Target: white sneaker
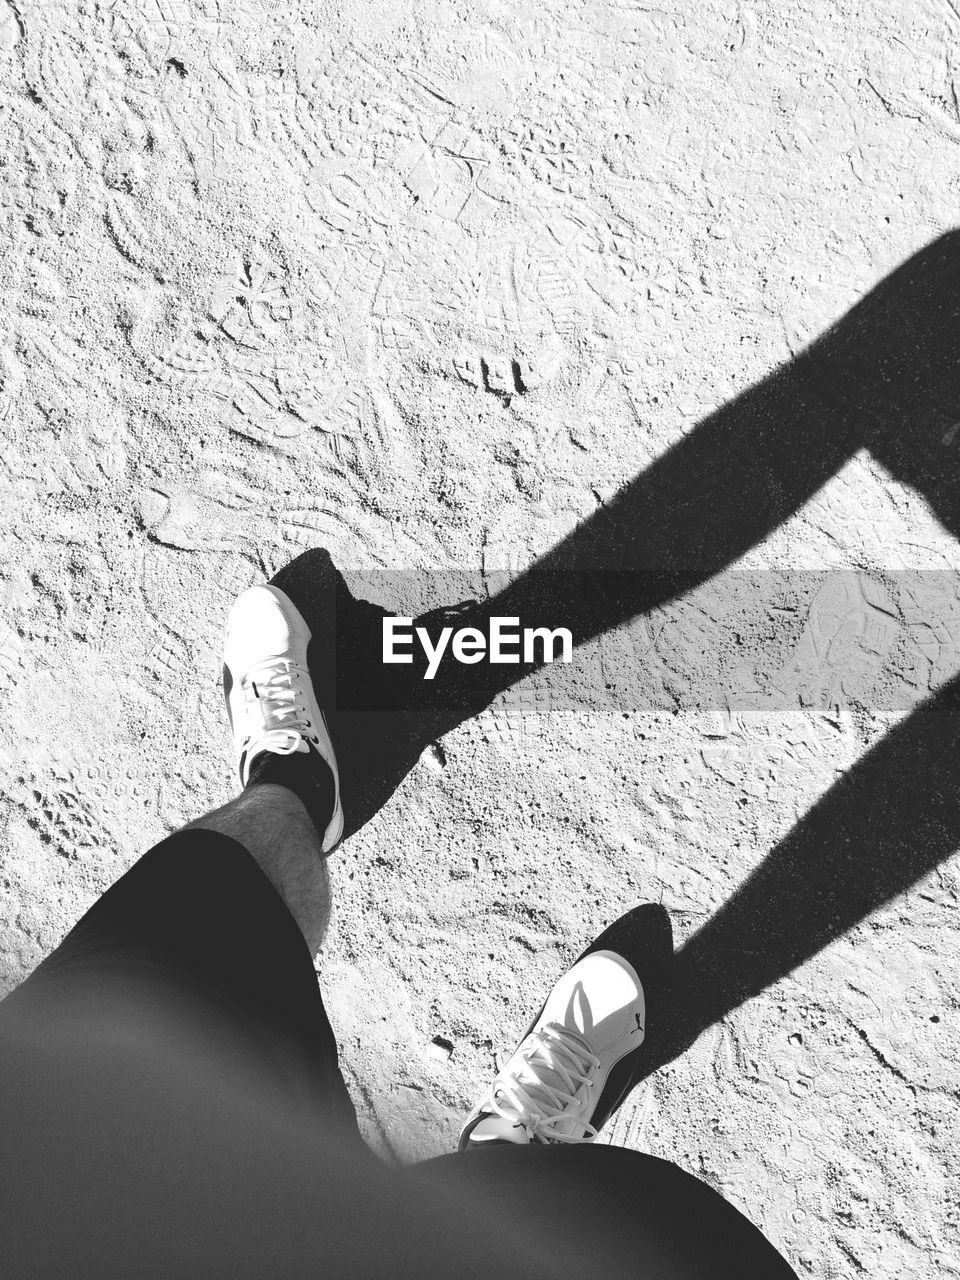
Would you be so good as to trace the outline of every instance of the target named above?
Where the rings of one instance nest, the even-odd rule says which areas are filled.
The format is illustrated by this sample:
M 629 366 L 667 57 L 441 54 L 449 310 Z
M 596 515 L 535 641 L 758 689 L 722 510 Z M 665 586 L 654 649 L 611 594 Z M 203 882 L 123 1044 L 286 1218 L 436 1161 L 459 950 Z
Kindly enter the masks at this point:
M 466 1121 L 458 1142 L 460 1151 L 491 1141 L 522 1143 L 592 1143 L 599 1131 L 591 1122 L 610 1109 L 598 1106 L 614 1067 L 642 1045 L 645 1034 L 645 1004 L 643 988 L 635 969 L 624 957 L 611 950 L 594 950 L 581 957 L 555 986 L 517 1048 Z
M 334 782 L 334 813 L 322 837 L 322 852 L 329 853 L 342 839 L 344 819 L 336 757 L 324 714 L 317 702 L 307 663 L 307 650 L 312 631 L 285 592 L 269 585 L 251 587 L 240 595 L 231 610 L 227 624 L 223 660 L 224 693 L 233 736 L 240 784 L 246 786 L 254 758 L 265 751 L 280 755 L 315 752 L 330 768 Z

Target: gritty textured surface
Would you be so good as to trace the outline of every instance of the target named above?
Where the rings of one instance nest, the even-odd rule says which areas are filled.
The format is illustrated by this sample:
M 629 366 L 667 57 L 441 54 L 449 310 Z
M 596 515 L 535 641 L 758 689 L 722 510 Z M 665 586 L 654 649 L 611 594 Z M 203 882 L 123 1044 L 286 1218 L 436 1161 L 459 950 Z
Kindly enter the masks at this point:
M 255 6 L 243 0 L 70 6 L 4 0 L 0 21 L 3 132 L 0 282 L 0 684 L 2 688 L 2 982 L 9 990 L 148 843 L 230 794 L 231 776 L 218 685 L 220 629 L 233 595 L 307 546 L 325 544 L 342 567 L 520 569 L 725 401 L 802 347 L 904 258 L 950 226 L 960 200 L 960 18 L 951 0 L 631 6 L 563 1 Z M 945 574 L 942 623 L 883 583 L 886 570 L 958 568 L 960 550 L 919 498 L 862 451 L 745 560 L 752 568 L 850 569 L 773 610 L 744 646 L 704 592 L 637 624 L 649 655 L 649 702 L 631 712 L 540 710 L 506 697 L 427 754 L 384 810 L 333 859 L 336 912 L 319 973 L 367 1137 L 383 1155 L 407 1161 L 451 1149 L 462 1117 L 552 982 L 599 928 L 639 900 L 663 901 L 681 943 L 701 926 L 807 809 L 914 705 L 959 668 L 956 583 Z M 763 1228 L 803 1275 L 889 1277 L 958 1275 L 957 862 L 950 860 L 729 1017 L 639 1088 L 604 1137 L 670 1158 L 720 1189 Z M 671 628 L 745 667 L 792 672 L 780 711 L 686 710 L 656 693 L 678 669 Z M 885 662 L 900 695 L 870 709 L 854 696 Z

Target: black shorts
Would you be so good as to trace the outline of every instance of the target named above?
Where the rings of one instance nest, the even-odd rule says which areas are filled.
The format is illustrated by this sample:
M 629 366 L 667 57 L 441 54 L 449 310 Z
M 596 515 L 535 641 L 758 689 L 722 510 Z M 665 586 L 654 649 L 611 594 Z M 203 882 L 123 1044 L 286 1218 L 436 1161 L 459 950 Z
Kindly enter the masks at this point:
M 686 1280 L 695 1277 L 778 1280 L 794 1273 L 755 1227 L 710 1188 L 664 1160 L 605 1145 L 497 1146 L 467 1155 L 450 1154 L 414 1166 L 389 1167 L 363 1144 L 306 944 L 282 900 L 246 849 L 220 834 L 191 829 L 153 848 L 100 899 L 56 950 L 0 1006 L 0 1248 L 4 1280 L 38 1277 L 152 1278 L 277 1277 L 587 1277 Z

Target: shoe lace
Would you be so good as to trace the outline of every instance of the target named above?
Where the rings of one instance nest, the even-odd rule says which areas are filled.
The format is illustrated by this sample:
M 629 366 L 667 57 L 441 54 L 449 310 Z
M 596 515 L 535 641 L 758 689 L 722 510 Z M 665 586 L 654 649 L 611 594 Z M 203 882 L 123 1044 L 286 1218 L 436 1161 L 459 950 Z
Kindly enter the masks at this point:
M 263 660 L 252 667 L 243 675 L 242 687 L 248 707 L 257 708 L 263 720 L 263 731 L 256 735 L 250 751 L 268 749 L 275 754 L 293 754 L 305 738 L 309 737 L 312 726 L 308 709 L 302 695 L 302 683 L 307 674 L 301 666 L 287 658 L 277 657 Z
M 582 1097 L 577 1094 L 591 1081 L 600 1061 L 581 1036 L 559 1023 L 549 1023 L 528 1036 L 517 1052 L 518 1063 L 511 1070 L 509 1077 L 501 1076 L 494 1082 L 484 1108 L 525 1127 L 540 1142 L 587 1143 L 596 1137 L 599 1131 L 580 1117 L 590 1102 L 588 1089 Z M 578 1120 L 585 1131 L 581 1135 L 560 1131 L 573 1120 Z

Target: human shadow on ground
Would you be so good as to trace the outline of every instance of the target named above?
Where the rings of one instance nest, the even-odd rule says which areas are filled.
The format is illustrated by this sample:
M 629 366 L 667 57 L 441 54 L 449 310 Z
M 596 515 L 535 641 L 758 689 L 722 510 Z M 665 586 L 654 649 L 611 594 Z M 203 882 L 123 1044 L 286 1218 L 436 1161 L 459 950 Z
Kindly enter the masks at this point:
M 788 974 L 885 903 L 909 888 L 960 848 L 960 676 L 956 677 L 875 745 L 823 795 L 714 915 L 676 954 L 668 979 L 667 1010 L 644 1062 L 644 1075 L 676 1057 L 705 1030 Z
M 800 355 L 710 415 L 502 592 L 457 614 L 466 625 L 494 615 L 520 617 L 526 626 L 567 627 L 580 645 L 689 592 L 726 568 L 794 513 L 858 450 L 866 447 L 893 475 L 921 492 L 950 533 L 960 537 L 960 463 L 952 442 L 960 408 L 960 232 L 949 232 L 907 260 Z M 650 1047 L 648 1070 L 675 1056 L 705 1028 L 789 972 L 948 857 L 960 842 L 960 761 L 955 744 L 960 731 L 960 684 L 954 680 L 867 753 L 804 817 L 712 919 L 678 953 L 673 964 L 670 1035 Z M 356 830 L 380 808 L 428 745 L 536 669 L 532 665 L 455 667 L 428 687 L 416 668 L 385 668 L 380 660 L 380 608 L 354 599 L 324 551 L 308 551 L 273 579 L 298 601 L 314 631 L 312 669 L 333 712 L 332 726 L 344 775 L 354 780 L 346 800 L 348 833 Z M 429 628 L 447 619 L 437 614 L 426 619 Z

